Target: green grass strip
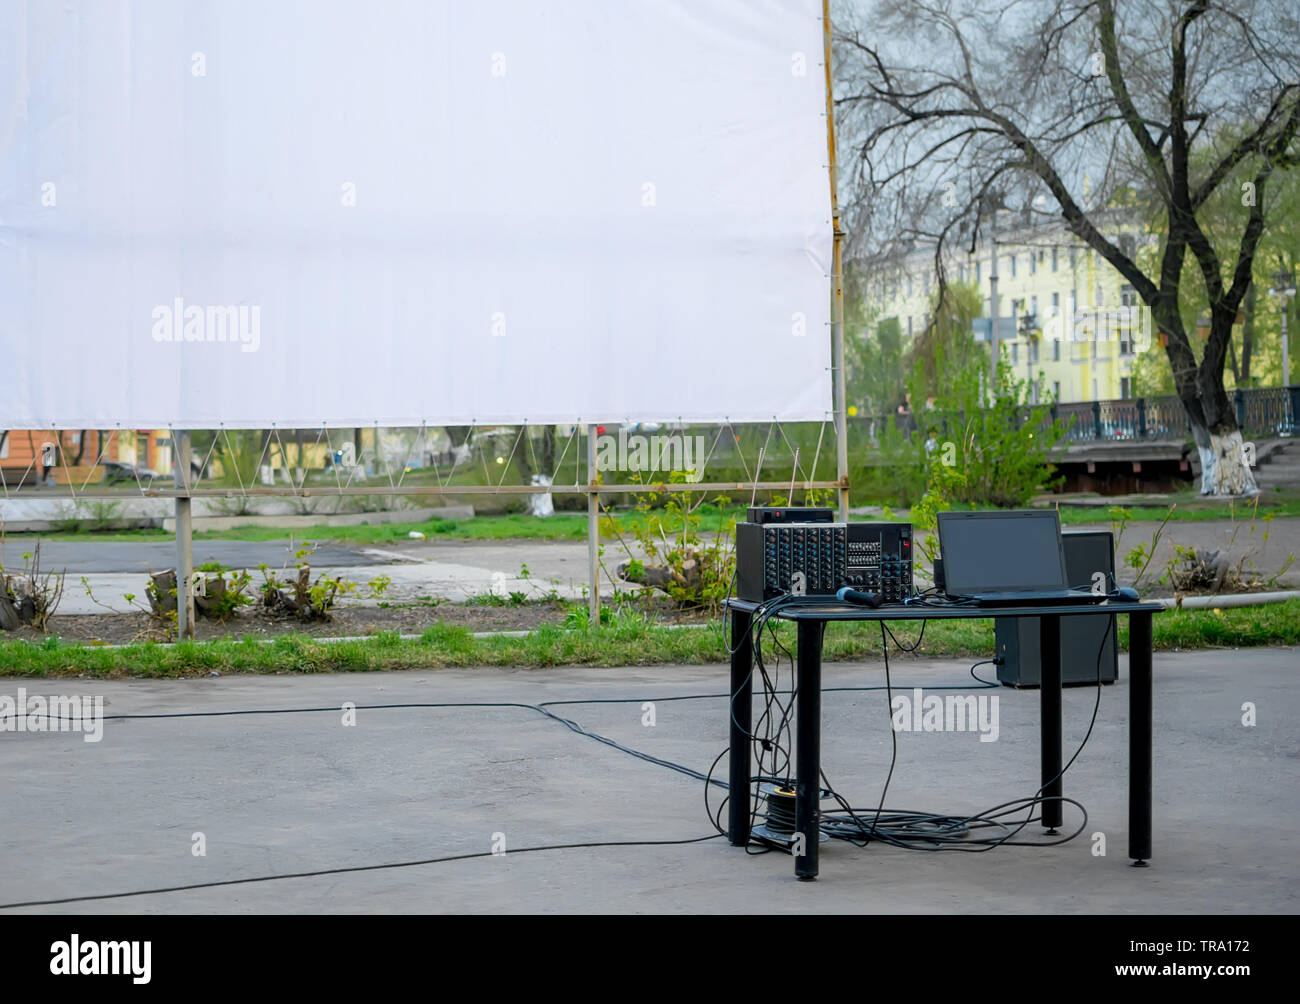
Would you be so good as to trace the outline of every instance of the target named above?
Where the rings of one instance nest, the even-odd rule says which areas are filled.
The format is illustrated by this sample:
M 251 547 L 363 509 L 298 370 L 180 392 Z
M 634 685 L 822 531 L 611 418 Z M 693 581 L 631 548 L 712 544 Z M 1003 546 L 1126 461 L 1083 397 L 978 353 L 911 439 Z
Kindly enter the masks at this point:
M 719 664 L 728 661 L 720 626 L 701 629 L 674 629 L 644 625 L 639 618 L 619 619 L 593 630 L 572 630 L 547 624 L 524 637 L 474 637 L 465 627 L 440 624 L 428 628 L 418 640 L 403 639 L 391 631 L 360 641 L 327 642 L 300 635 L 284 636 L 268 643 L 251 638 L 161 645 L 146 643 L 119 648 L 65 642 L 52 637 L 39 644 L 14 640 L 0 641 L 0 676 L 20 677 L 159 678 L 202 677 L 214 672 L 259 674 L 357 672 L 465 667 L 637 666 L 663 664 Z M 1265 606 L 1196 611 L 1170 611 L 1154 616 L 1153 644 L 1158 651 L 1300 645 L 1300 599 Z M 989 658 L 993 652 L 993 620 L 930 621 L 919 656 Z M 856 622 L 829 626 L 824 650 L 827 660 L 873 660 L 879 656 L 879 628 L 873 623 Z M 893 624 L 893 632 L 904 645 L 914 641 L 921 627 L 916 623 Z M 795 628 L 786 622 L 775 627 L 781 643 L 793 651 Z M 1127 618 L 1120 617 L 1120 646 L 1127 646 Z

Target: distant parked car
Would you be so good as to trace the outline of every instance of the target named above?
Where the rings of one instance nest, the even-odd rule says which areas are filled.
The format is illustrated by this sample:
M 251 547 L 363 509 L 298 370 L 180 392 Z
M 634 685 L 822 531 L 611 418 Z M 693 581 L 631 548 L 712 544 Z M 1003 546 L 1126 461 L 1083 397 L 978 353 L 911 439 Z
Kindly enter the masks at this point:
M 145 482 L 163 477 L 158 472 L 131 464 L 117 461 L 103 461 L 100 466 L 104 467 L 106 483 L 112 484 L 127 481 L 133 482 L 138 481 Z

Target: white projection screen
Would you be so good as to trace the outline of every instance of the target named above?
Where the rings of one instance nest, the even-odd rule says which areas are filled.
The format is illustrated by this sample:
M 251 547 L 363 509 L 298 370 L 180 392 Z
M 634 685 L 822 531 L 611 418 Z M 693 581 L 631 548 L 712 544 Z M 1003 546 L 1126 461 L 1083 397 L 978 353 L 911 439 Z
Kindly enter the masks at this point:
M 831 410 L 830 308 L 831 234 L 821 0 L 0 0 L 0 428 L 228 428 L 606 421 L 826 420 Z

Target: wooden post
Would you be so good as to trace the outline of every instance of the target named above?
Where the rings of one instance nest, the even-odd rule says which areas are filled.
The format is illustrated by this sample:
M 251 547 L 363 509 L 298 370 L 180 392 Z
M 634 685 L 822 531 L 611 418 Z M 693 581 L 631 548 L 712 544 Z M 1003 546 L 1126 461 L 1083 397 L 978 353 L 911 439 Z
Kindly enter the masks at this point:
M 835 135 L 832 74 L 832 34 L 828 0 L 823 0 L 824 48 L 824 61 L 826 81 L 826 106 L 830 187 L 833 231 L 832 288 L 833 295 L 831 325 L 833 380 L 833 410 L 836 439 L 838 494 L 838 520 L 847 522 L 849 501 L 847 425 L 843 287 L 843 242 L 845 234 L 841 227 L 837 191 L 837 156 Z M 793 505 L 793 491 L 790 500 Z
M 589 574 L 589 627 L 599 626 L 600 604 L 599 577 L 599 496 L 594 490 L 588 493 L 588 542 Z M 590 423 L 587 427 L 587 468 L 589 487 L 594 488 L 598 478 L 596 455 L 596 425 Z
M 177 639 L 194 638 L 193 566 L 192 545 L 192 499 L 187 496 L 175 498 L 175 511 L 177 558 Z M 177 488 L 188 491 L 190 487 L 190 433 L 186 431 L 174 431 L 172 446 L 174 470 L 174 481 Z

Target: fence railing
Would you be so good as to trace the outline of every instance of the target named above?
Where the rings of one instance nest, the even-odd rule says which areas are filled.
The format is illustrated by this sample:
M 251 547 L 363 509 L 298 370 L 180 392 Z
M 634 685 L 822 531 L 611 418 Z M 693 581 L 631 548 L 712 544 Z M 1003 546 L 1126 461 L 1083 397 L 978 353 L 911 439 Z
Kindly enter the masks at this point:
M 1067 439 L 1072 442 L 1131 441 L 1154 440 L 1189 437 L 1191 430 L 1185 410 L 1176 395 L 1156 397 L 1062 404 L 1052 408 L 1053 415 L 1068 425 Z M 1300 387 L 1235 390 L 1232 395 L 1238 425 L 1246 437 L 1263 438 L 1295 435 L 1297 430 L 1297 417 L 1300 413 Z
M 1044 423 L 1059 419 L 1066 428 L 1066 441 L 1072 443 L 1146 441 L 1191 438 L 1191 429 L 1184 407 L 1176 394 L 1128 399 L 1065 403 L 1049 406 L 1030 406 L 1024 410 L 1024 420 L 1029 421 L 1035 416 Z M 1246 438 L 1268 438 L 1296 435 L 1300 430 L 1300 386 L 1237 390 L 1231 393 L 1238 424 Z M 931 428 L 942 435 L 958 431 L 964 424 L 964 416 L 935 412 L 903 413 L 891 416 L 861 416 L 849 420 L 851 436 L 856 433 L 874 441 L 892 420 L 895 427 L 909 436 L 912 432 L 928 433 Z

